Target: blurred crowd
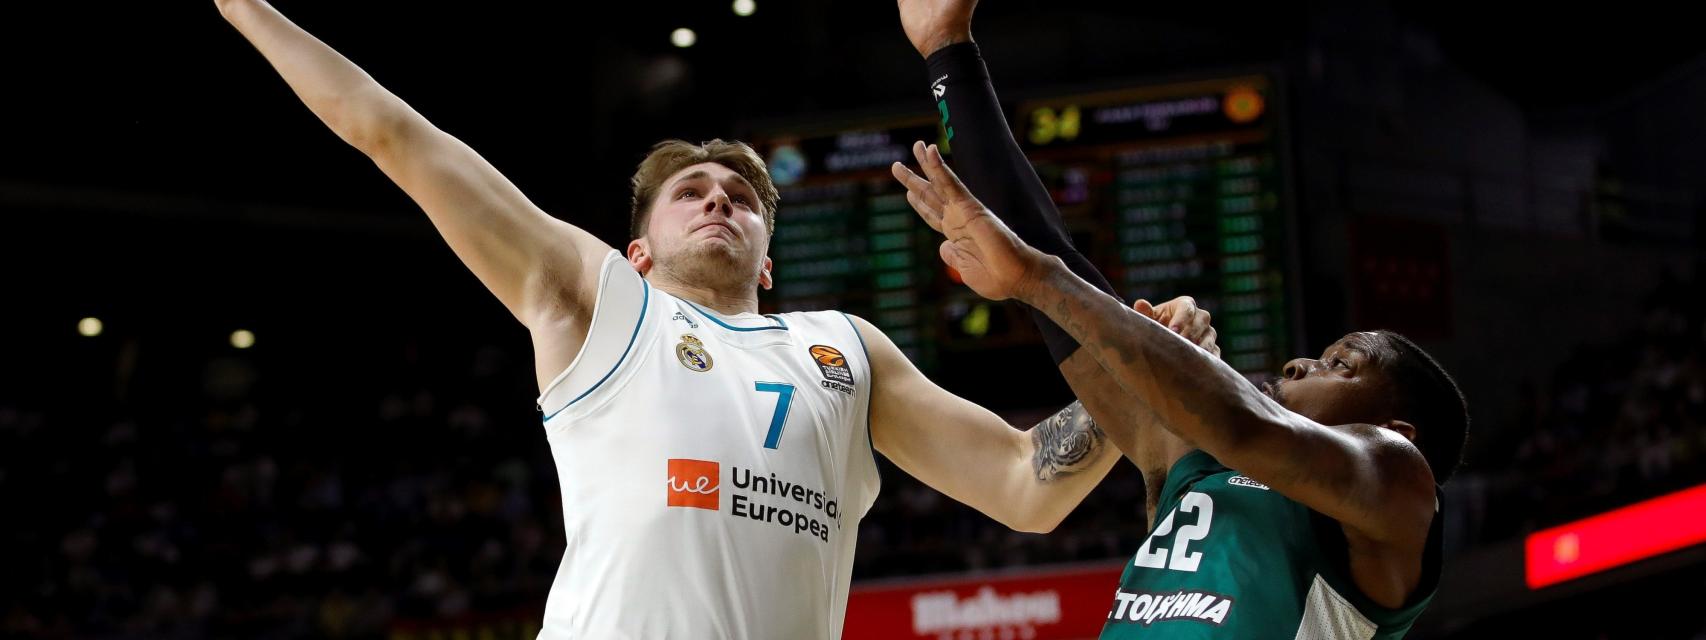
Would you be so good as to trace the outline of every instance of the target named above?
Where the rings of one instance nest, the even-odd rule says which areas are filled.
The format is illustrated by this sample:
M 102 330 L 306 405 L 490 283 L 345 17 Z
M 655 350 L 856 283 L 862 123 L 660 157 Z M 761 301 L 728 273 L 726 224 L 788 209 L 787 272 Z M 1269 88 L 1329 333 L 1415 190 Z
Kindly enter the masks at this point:
M 1569 347 L 1569 355 L 1548 380 L 1513 382 L 1513 391 L 1520 394 L 1521 410 L 1502 425 L 1480 425 L 1472 432 L 1469 465 L 1448 487 L 1463 517 L 1459 526 L 1464 543 L 1494 542 L 1705 482 L 1706 474 L 1706 356 L 1706 293 L 1699 283 L 1665 277 L 1631 315 L 1629 329 L 1611 340 Z

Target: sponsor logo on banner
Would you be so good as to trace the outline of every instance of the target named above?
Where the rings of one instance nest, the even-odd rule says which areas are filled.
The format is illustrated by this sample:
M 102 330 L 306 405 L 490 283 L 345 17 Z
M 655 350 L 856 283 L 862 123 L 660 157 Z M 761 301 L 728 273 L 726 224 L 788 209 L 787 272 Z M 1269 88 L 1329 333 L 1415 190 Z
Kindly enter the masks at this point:
M 1096 637 L 1108 621 L 1109 587 L 1118 583 L 1123 568 L 1118 564 L 1098 564 L 1032 569 L 1000 574 L 979 574 L 894 581 L 853 587 L 847 607 L 843 640 L 1079 640 Z
M 912 597 L 913 632 L 918 635 L 999 627 L 1016 627 L 1021 635 L 1034 634 L 1034 626 L 1059 622 L 1061 617 L 1060 594 L 1052 590 L 1001 595 L 993 587 L 985 585 L 973 596 L 961 599 L 953 590 L 918 593 Z

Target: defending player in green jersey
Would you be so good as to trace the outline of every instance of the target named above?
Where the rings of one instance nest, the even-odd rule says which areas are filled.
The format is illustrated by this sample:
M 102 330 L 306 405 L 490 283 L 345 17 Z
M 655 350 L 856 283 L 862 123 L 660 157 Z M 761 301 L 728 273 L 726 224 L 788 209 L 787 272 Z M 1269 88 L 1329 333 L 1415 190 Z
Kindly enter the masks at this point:
M 1408 598 L 1392 608 L 1373 601 L 1360 590 L 1345 563 L 1346 538 L 1335 521 L 1249 477 L 1227 468 L 1202 450 L 1188 453 L 1173 464 L 1161 491 L 1160 520 L 1126 567 L 1109 612 L 1102 638 L 1310 638 L 1381 639 L 1402 637 L 1431 599 L 1439 568 L 1438 517 L 1422 556 L 1422 576 Z
M 909 201 L 931 227 L 947 236 L 940 253 L 974 291 L 991 299 L 1015 298 L 1030 305 L 1060 370 L 1096 423 L 1144 474 L 1151 531 L 1114 586 L 1102 638 L 1397 638 L 1405 633 L 1433 596 L 1440 570 L 1440 493 L 1438 487 L 1457 467 L 1468 426 L 1466 403 L 1449 375 L 1424 351 L 1397 333 L 1355 332 L 1329 346 L 1320 357 L 1291 360 L 1278 381 L 1257 388 L 1198 344 L 1214 344 L 1205 312 L 1188 319 L 1158 313 L 1142 299 L 1128 309 L 1071 243 L 1046 190 L 1011 136 L 969 30 L 975 0 L 899 0 L 902 22 L 911 43 L 929 61 L 931 89 L 965 183 L 947 166 L 936 146 L 914 145 L 926 179 L 896 163 L 893 173 L 907 187 Z

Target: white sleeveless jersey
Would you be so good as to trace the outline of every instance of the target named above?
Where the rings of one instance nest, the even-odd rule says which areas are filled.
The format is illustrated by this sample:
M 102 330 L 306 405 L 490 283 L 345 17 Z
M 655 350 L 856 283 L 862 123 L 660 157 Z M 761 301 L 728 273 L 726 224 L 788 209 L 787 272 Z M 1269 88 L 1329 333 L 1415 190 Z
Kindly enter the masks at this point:
M 583 352 L 545 390 L 539 402 L 561 485 L 567 547 L 548 599 L 540 639 L 835 639 L 841 636 L 858 525 L 875 498 L 879 484 L 869 433 L 870 365 L 861 339 L 848 317 L 838 312 L 721 315 L 651 287 L 614 251 L 602 265 L 598 303 Z

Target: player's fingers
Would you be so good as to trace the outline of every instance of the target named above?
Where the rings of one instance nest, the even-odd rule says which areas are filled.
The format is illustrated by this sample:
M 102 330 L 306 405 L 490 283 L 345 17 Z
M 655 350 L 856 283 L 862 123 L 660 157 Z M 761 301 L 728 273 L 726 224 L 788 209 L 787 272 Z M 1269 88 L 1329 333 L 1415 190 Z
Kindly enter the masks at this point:
M 891 173 L 896 180 L 910 192 L 927 190 L 931 187 L 928 181 L 915 173 L 902 163 L 897 161 L 891 165 Z
M 939 255 L 946 265 L 962 273 L 964 271 L 960 253 L 955 247 L 951 240 L 944 240 L 939 246 Z
M 1181 296 L 1166 304 L 1170 307 L 1167 320 L 1169 329 L 1184 336 L 1193 316 L 1197 314 L 1199 310 L 1194 299 L 1189 296 Z
M 1154 318 L 1156 314 L 1153 305 L 1145 299 L 1139 299 L 1133 302 L 1133 310 L 1146 317 Z
M 909 194 L 915 194 L 921 197 L 926 197 L 934 191 L 933 187 L 929 181 L 915 173 L 910 168 L 899 162 L 891 164 L 891 173 L 901 185 L 905 187 Z
M 940 210 L 933 208 L 927 203 L 915 192 L 909 191 L 906 195 L 908 202 L 926 223 L 931 228 L 939 233 L 943 232 L 942 227 L 942 215 Z
M 1211 327 L 1208 330 L 1207 334 L 1202 340 L 1198 342 L 1199 346 L 1213 355 L 1217 358 L 1220 356 L 1221 350 L 1217 343 L 1217 331 Z
M 923 141 L 919 140 L 912 145 L 911 150 L 915 160 L 921 168 L 921 169 L 928 176 L 928 170 L 922 168 L 928 164 L 928 147 Z
M 891 166 L 891 173 L 908 189 L 909 201 L 923 213 L 929 212 L 939 221 L 944 211 L 944 202 L 930 181 L 918 175 L 902 164 L 898 162 Z
M 947 166 L 936 145 L 929 145 L 922 150 L 920 163 L 925 175 L 930 181 L 944 201 L 949 201 L 971 197 L 970 193 L 952 170 Z M 915 145 L 915 154 L 921 152 Z
M 1212 328 L 1211 323 L 1212 318 L 1210 312 L 1199 308 L 1192 317 L 1184 335 L 1191 341 L 1200 343 L 1203 337 L 1207 335 Z

